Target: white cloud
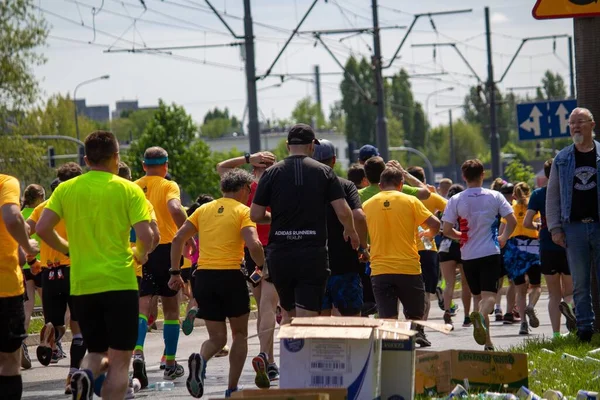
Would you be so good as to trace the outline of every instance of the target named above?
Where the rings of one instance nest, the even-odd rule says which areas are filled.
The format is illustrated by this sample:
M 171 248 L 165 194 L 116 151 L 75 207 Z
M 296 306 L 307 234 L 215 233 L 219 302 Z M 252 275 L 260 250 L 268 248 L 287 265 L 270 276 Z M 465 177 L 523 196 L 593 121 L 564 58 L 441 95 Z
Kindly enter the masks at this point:
M 499 24 L 507 22 L 508 20 L 507 16 L 501 13 L 497 12 L 496 12 L 492 14 L 491 21 L 493 23 Z

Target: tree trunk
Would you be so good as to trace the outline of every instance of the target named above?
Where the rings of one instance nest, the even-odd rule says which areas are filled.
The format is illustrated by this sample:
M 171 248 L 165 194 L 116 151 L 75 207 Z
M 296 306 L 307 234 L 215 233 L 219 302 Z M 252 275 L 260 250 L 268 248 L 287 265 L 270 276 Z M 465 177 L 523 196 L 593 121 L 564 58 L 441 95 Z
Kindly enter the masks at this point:
M 596 121 L 600 116 L 600 80 L 598 77 L 598 71 L 600 71 L 600 18 L 575 18 L 574 23 L 575 59 L 577 95 L 578 105 L 589 109 L 595 117 Z M 598 333 L 600 330 L 600 292 L 596 274 L 595 272 L 597 267 L 593 266 L 591 275 L 592 283 L 592 294 L 593 308 L 596 316 L 594 327 Z

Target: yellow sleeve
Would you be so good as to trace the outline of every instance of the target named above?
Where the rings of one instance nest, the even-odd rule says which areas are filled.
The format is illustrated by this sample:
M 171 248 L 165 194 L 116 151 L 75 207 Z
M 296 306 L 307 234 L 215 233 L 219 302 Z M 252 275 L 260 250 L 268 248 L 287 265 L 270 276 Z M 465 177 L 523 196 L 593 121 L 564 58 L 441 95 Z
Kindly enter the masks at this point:
M 41 214 L 47 202 L 45 201 L 37 206 L 31 214 L 29 218 L 30 219 L 36 223 L 38 222 L 41 216 Z
M 256 224 L 250 219 L 250 208 L 246 206 L 242 206 L 244 207 L 240 207 L 241 211 L 241 229 L 245 228 L 246 227 L 252 227 L 256 228 Z
M 440 195 L 436 195 L 435 197 L 436 201 L 436 205 L 435 206 L 438 211 L 443 212 L 445 209 L 447 202 L 447 200 L 441 196 Z
M 147 204 L 147 200 L 142 190 L 139 186 L 131 184 L 129 187 L 130 191 L 129 195 L 130 199 L 130 206 L 128 210 L 129 224 L 131 226 L 133 226 L 139 222 L 146 221 L 150 222 L 151 220 L 150 213 Z
M 166 202 L 168 203 L 170 200 L 175 199 L 180 200 L 180 191 L 179 187 L 176 183 L 171 181 L 169 184 L 168 190 L 166 196 Z
M 422 225 L 432 214 L 423 204 L 422 202 L 415 197 L 414 197 L 410 199 L 412 199 L 413 208 L 416 221 L 418 225 Z
M 198 232 L 199 228 L 199 224 L 198 221 L 200 217 L 203 212 L 203 207 L 200 207 L 194 211 L 191 216 L 188 217 L 187 220 L 188 221 L 195 227 Z
M 145 200 L 147 201 L 148 209 L 151 219 L 151 220 L 156 221 L 157 221 L 156 213 L 155 212 L 154 208 L 152 204 L 149 200 Z
M 9 204 L 13 204 L 20 205 L 20 187 L 19 183 L 17 179 L 11 176 L 7 176 L 8 178 L 3 184 L 0 193 L 0 207 Z

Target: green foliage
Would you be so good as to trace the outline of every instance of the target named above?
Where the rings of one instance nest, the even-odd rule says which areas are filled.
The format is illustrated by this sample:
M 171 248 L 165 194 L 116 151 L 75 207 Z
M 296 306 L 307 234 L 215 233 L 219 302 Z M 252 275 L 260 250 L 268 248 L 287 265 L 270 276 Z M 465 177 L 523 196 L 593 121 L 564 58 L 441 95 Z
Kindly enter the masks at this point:
M 150 109 L 145 110 L 124 111 L 120 118 L 114 119 L 111 123 L 111 130 L 117 137 L 120 142 L 129 142 L 138 139 L 142 134 L 147 124 L 153 117 L 156 110 Z
M 313 120 L 317 122 L 316 123 L 315 129 L 323 129 L 327 128 L 325 118 L 322 110 L 318 103 L 314 103 L 310 97 L 305 97 L 297 102 L 295 107 L 292 112 L 292 119 L 294 123 L 304 123 L 312 126 Z
M 329 125 L 331 129 L 337 132 L 345 132 L 345 127 L 346 115 L 342 107 L 342 102 L 338 100 L 338 101 L 334 102 L 330 107 L 329 121 Z
M 345 130 L 348 140 L 357 142 L 358 146 L 369 143 L 375 143 L 376 113 L 376 109 L 373 105 L 371 100 L 375 98 L 374 85 L 374 79 L 370 64 L 364 57 L 359 62 L 352 56 L 348 60 L 345 67 L 348 72 L 345 76 L 340 86 L 342 94 L 342 108 L 346 115 Z M 354 79 L 367 93 L 369 100 L 365 99 L 365 97 L 353 82 Z
M 526 182 L 532 187 L 534 183 L 535 174 L 531 166 L 525 165 L 517 159 L 513 159 L 505 169 L 504 173 L 508 181 L 515 183 L 520 182 Z
M 490 118 L 489 107 L 486 100 L 486 95 L 485 91 L 479 87 L 471 87 L 469 94 L 465 97 L 464 104 L 464 117 L 467 122 L 477 124 L 481 126 L 481 134 L 484 140 L 488 143 L 490 142 Z M 500 138 L 500 147 L 504 146 L 508 141 L 510 131 L 516 129 L 516 118 L 515 114 L 517 97 L 511 93 L 505 96 L 498 90 L 496 91 L 497 113 L 497 125 Z
M 547 70 L 544 75 L 541 82 L 542 86 L 536 90 L 536 100 L 561 100 L 567 98 L 567 92 L 565 82 L 561 75 L 558 73 L 553 73 L 549 70 Z
M 242 130 L 241 124 L 235 116 L 230 117 L 228 108 L 224 108 L 223 112 L 219 108 L 215 108 L 207 113 L 204 118 L 204 122 L 200 130 L 202 136 L 209 138 L 218 138 L 231 133 Z
M 428 126 L 425 114 L 422 105 L 414 101 L 414 99 L 408 73 L 402 68 L 398 73 L 392 76 L 390 85 L 385 88 L 386 92 L 388 110 L 388 118 L 393 117 L 402 123 L 402 132 L 404 132 L 404 140 L 408 141 L 409 146 L 418 148 L 422 148 L 425 143 Z
M 125 159 L 131 168 L 134 178 L 140 178 L 143 174 L 141 159 L 146 148 L 153 146 L 163 147 L 169 154 L 169 170 L 175 181 L 179 183 L 182 189 L 193 198 L 200 193 L 205 193 L 219 197 L 219 178 L 216 172 L 213 157 L 207 144 L 197 138 L 197 128 L 190 116 L 186 114 L 184 108 L 174 104 L 169 106 L 160 100 L 158 109 L 146 127 L 140 138 L 132 143 Z
M 475 158 L 482 158 L 488 151 L 487 146 L 480 133 L 480 128 L 477 124 L 468 123 L 462 120 L 458 120 L 453 122 L 453 128 L 454 144 L 456 159 L 456 164 L 459 165 L 465 160 Z M 448 126 L 440 126 L 431 130 L 428 142 L 425 147 L 425 151 L 432 163 L 436 166 L 443 166 L 450 165 L 450 134 Z
M 22 189 L 27 185 L 33 183 L 37 183 L 47 187 L 51 181 L 55 176 L 55 171 L 48 166 L 48 161 L 41 158 L 46 156 L 46 150 L 41 146 L 31 141 L 23 139 L 18 135 L 0 135 L 0 170 L 4 174 L 12 175 L 18 179 L 21 183 Z

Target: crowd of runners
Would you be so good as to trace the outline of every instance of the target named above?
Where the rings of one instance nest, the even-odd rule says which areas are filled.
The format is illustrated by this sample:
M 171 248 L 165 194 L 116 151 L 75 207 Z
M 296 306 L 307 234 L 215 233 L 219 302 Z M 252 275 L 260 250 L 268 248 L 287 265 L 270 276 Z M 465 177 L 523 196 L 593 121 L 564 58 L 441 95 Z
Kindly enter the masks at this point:
M 92 399 L 94 393 L 106 399 L 134 398 L 133 378 L 144 388 L 149 385 L 145 364 L 159 361 L 144 359 L 145 335 L 158 318 L 157 303 L 162 304 L 164 349 L 161 367 L 165 381 L 187 376 L 186 385 L 192 397 L 202 398 L 210 359 L 229 355 L 229 380 L 225 398 L 240 389 L 238 383 L 246 358 L 251 293 L 258 308 L 257 331 L 261 350 L 252 360 L 258 388 L 267 388 L 280 376 L 273 349 L 276 323 L 287 324 L 292 318 L 325 315 L 398 318 L 400 310 L 407 320 L 427 320 L 433 298 L 444 312 L 444 322 L 453 326 L 459 307 L 453 300 L 456 283 L 460 279 L 464 328 L 472 327 L 475 342 L 493 352 L 491 319 L 517 325 L 522 336 L 539 326 L 536 308 L 544 275 L 549 294 L 548 311 L 555 337 L 561 335 L 561 313 L 569 330 L 586 341 L 589 321 L 577 321 L 589 301 L 576 283 L 575 298 L 563 231 L 549 231 L 546 219 L 546 186 L 532 191 L 528 183 L 494 180 L 490 188 L 484 188 L 484 166 L 477 158 L 462 163 L 464 186 L 443 178 L 436 187 L 427 184 L 422 167 L 405 168 L 397 161 L 383 161 L 374 145 L 360 148 L 359 163 L 350 167 L 347 180 L 335 175 L 336 149 L 330 141 L 317 139 L 311 126 L 297 123 L 287 134 L 289 156 L 280 161 L 268 151 L 228 159 L 216 165 L 223 197 L 216 199 L 202 193 L 187 210 L 181 203 L 179 186 L 168 175 L 169 155 L 163 147 L 149 147 L 142 156 L 145 175 L 132 183 L 131 169 L 119 159 L 119 145 L 112 132 L 96 131 L 85 138 L 86 173 L 75 162 L 61 165 L 47 195 L 43 187 L 33 183 L 21 191 L 17 178 L 0 174 L 0 322 L 0 390 L 4 399 L 21 399 L 22 387 L 21 370 L 33 367 L 25 341 L 37 295 L 42 301 L 44 323 L 35 355 L 43 367 L 68 357 L 70 366 L 64 391 L 75 399 Z M 597 198 L 597 177 L 586 158 L 580 147 L 592 143 L 593 118 L 587 109 L 575 109 L 570 120 L 575 149 L 576 180 L 571 191 L 582 202 L 592 189 Z M 204 319 L 209 338 L 201 344 L 200 351 L 189 356 L 187 370 L 176 361 L 179 333 L 192 334 L 195 318 Z M 567 218 L 556 219 L 565 226 L 598 222 L 598 207 L 573 206 Z M 543 166 L 547 178 L 564 179 L 550 159 Z M 432 346 L 421 326 L 415 325 L 419 347 Z M 73 336 L 67 357 L 60 342 L 69 326 Z M 180 319 L 180 305 L 188 301 L 186 317 Z M 233 341 L 228 345 L 227 320 Z

